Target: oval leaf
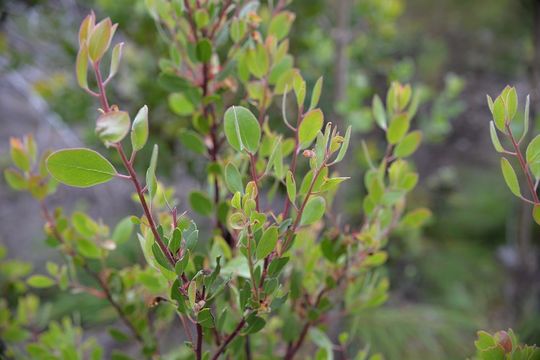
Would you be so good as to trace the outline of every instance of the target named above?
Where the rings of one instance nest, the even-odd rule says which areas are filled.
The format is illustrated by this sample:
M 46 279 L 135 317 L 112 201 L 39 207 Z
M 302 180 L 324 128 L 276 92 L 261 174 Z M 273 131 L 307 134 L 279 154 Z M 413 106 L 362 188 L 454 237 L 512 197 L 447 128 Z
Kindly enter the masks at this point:
M 207 195 L 199 191 L 195 191 L 190 193 L 189 197 L 189 201 L 192 209 L 198 213 L 207 216 L 211 214 L 213 206 L 211 200 L 207 196 Z
M 501 166 L 504 178 L 507 185 L 510 189 L 513 194 L 519 197 L 521 197 L 519 182 L 515 172 L 512 166 L 509 161 L 505 158 L 501 158 Z
M 134 151 L 138 151 L 142 149 L 146 143 L 148 139 L 149 130 L 148 123 L 148 108 L 145 104 L 138 112 L 133 122 L 131 130 L 131 138 L 132 146 Z
M 298 133 L 299 140 L 301 148 L 304 149 L 310 146 L 313 141 L 316 137 L 318 133 L 321 129 L 323 125 L 324 119 L 324 115 L 320 109 L 314 109 L 305 114 L 299 126 Z
M 422 137 L 422 132 L 417 130 L 410 133 L 406 135 L 403 139 L 396 147 L 394 151 L 394 155 L 401 158 L 409 156 L 415 152 L 420 144 Z
M 373 115 L 377 124 L 383 129 L 386 130 L 387 126 L 386 112 L 383 104 L 379 96 L 375 95 L 372 102 L 372 107 Z
M 393 145 L 399 143 L 403 138 L 407 132 L 409 128 L 410 123 L 405 114 L 400 114 L 395 117 L 390 124 L 387 131 L 387 139 L 389 143 Z
M 228 163 L 225 169 L 225 180 L 228 188 L 233 194 L 237 192 L 243 193 L 244 189 L 243 183 L 242 181 L 242 177 L 239 171 L 233 163 Z
M 528 144 L 526 151 L 526 160 L 530 167 L 534 177 L 538 179 L 540 176 L 540 135 L 538 135 Z
M 100 154 L 92 150 L 83 148 L 75 148 L 56 151 L 49 156 L 46 161 L 48 171 L 55 179 L 64 184 L 71 186 L 84 188 L 107 182 L 114 177 L 117 173 L 112 164 Z
M 256 152 L 259 146 L 261 135 L 261 131 L 259 123 L 251 111 L 244 107 L 240 106 L 232 106 L 225 112 L 224 119 L 224 129 L 228 142 L 235 150 L 240 151 L 245 149 L 252 154 Z
M 278 237 L 278 228 L 275 226 L 270 226 L 264 233 L 258 243 L 256 250 L 256 256 L 258 260 L 263 259 L 271 253 L 274 249 L 277 243 Z
M 52 279 L 46 276 L 42 275 L 34 275 L 27 279 L 27 283 L 31 286 L 37 288 L 46 288 L 55 285 L 55 281 Z
M 310 198 L 307 203 L 303 211 L 301 220 L 299 225 L 308 225 L 312 224 L 322 218 L 324 214 L 325 210 L 325 199 L 319 196 L 315 196 L 317 197 Z
M 95 130 L 99 137 L 103 141 L 107 144 L 117 143 L 123 140 L 128 133 L 130 129 L 130 118 L 128 113 L 124 111 L 113 111 L 104 114 L 99 117 L 96 123 L 96 128 Z

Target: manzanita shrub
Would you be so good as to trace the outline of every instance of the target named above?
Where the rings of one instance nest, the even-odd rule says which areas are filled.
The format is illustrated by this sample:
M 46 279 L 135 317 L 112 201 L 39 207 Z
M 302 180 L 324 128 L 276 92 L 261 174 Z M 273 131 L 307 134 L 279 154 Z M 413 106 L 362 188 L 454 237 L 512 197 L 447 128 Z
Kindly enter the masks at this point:
M 540 135 L 535 136 L 529 143 L 527 136 L 529 129 L 529 117 L 530 99 L 527 95 L 522 121 L 513 121 L 518 119 L 518 96 L 515 88 L 507 86 L 497 98 L 493 101 L 491 97 L 487 96 L 489 108 L 494 119 L 490 122 L 490 133 L 492 142 L 496 151 L 507 156 L 501 158 L 501 168 L 506 184 L 514 195 L 533 206 L 532 214 L 536 223 L 540 225 L 540 202 L 537 191 L 540 180 Z M 521 174 L 526 184 L 526 191 L 522 192 L 519 178 L 512 164 L 506 157 L 516 158 Z M 499 138 L 499 133 L 508 139 L 508 145 L 505 149 Z M 523 153 L 522 146 L 523 142 L 528 142 L 525 153 Z M 520 130 L 520 135 L 515 134 Z
M 318 105 L 323 85 L 322 77 L 309 89 L 288 50 L 288 34 L 295 16 L 285 8 L 288 0 L 266 5 L 240 1 L 178 1 L 152 0 L 146 3 L 169 46 L 169 56 L 159 61 L 161 72 L 158 80 L 169 93 L 168 102 L 172 112 L 189 120 L 189 126 L 181 132 L 180 143 L 207 162 L 207 191 L 192 191 L 188 196 L 191 210 L 176 202 L 174 190 L 157 179 L 159 147 L 148 143 L 152 111 L 143 105 L 134 117 L 108 99 L 107 88 L 120 68 L 123 44 L 111 44 L 117 26 L 108 18 L 97 23 L 93 13 L 86 17 L 80 26 L 76 73 L 78 84 L 99 103 L 95 134 L 109 151 L 80 148 L 39 153 L 32 135 L 11 140 L 11 156 L 14 167 L 5 171 L 6 182 L 16 190 L 29 192 L 39 202 L 45 223 L 46 243 L 63 254 L 64 264 L 47 263 L 47 273 L 27 277 L 27 284 L 38 289 L 52 287 L 105 299 L 124 326 L 110 328 L 110 335 L 117 341 L 132 339 L 140 344 L 140 357 L 159 357 L 207 359 L 230 358 L 302 358 L 309 353 L 321 359 L 332 358 L 335 351 L 362 359 L 378 359 L 381 355 L 368 353 L 348 329 L 348 318 L 383 304 L 388 296 L 389 281 L 379 269 L 387 259 L 385 248 L 393 230 L 407 231 L 418 228 L 431 216 L 428 209 L 407 210 L 405 198 L 418 182 L 418 175 L 406 158 L 414 153 L 422 140 L 420 131 L 409 131 L 417 105 L 410 86 L 392 83 L 386 96 L 386 105 L 377 95 L 373 100 L 373 115 L 386 139 L 382 158 L 373 160 L 364 144 L 368 168 L 362 182 L 339 175 L 336 167 L 344 158 L 351 143 L 351 128 L 342 133 L 325 117 Z M 115 180 L 132 187 L 141 213 L 124 218 L 112 230 L 101 220 L 78 211 L 71 214 L 48 207 L 48 197 L 56 191 L 58 183 L 84 189 Z M 38 358 L 100 358 L 103 352 L 93 343 L 79 348 L 40 346 L 23 326 L 14 338 L 3 336 L 11 321 L 8 315 L 1 317 L 0 328 L 10 356 Z M 359 227 L 342 224 L 339 209 L 335 214 L 331 206 L 341 183 L 366 188 L 362 214 L 357 215 Z M 111 259 L 119 244 L 137 240 L 147 262 L 119 268 Z M 163 334 L 175 331 L 177 322 L 183 326 L 173 350 L 162 352 Z M 190 217 L 190 210 L 208 219 L 201 228 L 209 229 L 208 236 L 199 236 L 199 227 Z M 144 174 L 137 173 L 141 151 L 152 153 Z M 68 321 L 61 326 L 50 324 L 48 332 L 74 331 Z M 122 164 L 114 166 L 110 154 L 115 151 Z M 128 355 L 115 351 L 111 356 L 126 359 Z M 105 77 L 103 62 L 111 64 Z M 69 340 L 49 336 L 60 343 Z

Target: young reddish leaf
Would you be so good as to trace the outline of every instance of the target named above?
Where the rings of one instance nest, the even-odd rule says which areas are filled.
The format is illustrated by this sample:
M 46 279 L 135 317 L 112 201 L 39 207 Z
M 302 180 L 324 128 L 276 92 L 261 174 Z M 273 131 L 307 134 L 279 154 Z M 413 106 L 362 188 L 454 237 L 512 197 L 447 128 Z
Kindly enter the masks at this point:
M 80 25 L 79 34 L 78 39 L 79 37 L 79 46 L 82 47 L 84 43 L 85 44 L 87 43 L 90 32 L 91 33 L 95 26 L 95 15 L 92 11 L 89 15 L 87 15 Z
M 99 137 L 107 146 L 111 144 L 117 143 L 123 140 L 130 130 L 130 118 L 128 113 L 124 111 L 112 111 L 101 115 L 96 122 L 96 132 Z
M 79 86 L 84 89 L 88 89 L 87 73 L 88 65 L 88 52 L 87 48 L 84 43 L 79 50 L 76 60 L 76 75 L 77 81 Z
M 84 148 L 75 148 L 73 149 L 67 149 L 54 152 L 47 158 L 46 162 L 48 171 L 55 179 L 64 184 L 71 186 L 84 188 L 107 182 L 113 178 L 117 173 L 112 164 L 100 154 L 92 150 Z
M 29 171 L 31 166 L 30 156 L 29 155 L 26 148 L 20 138 L 11 137 L 10 140 L 10 156 L 13 163 L 16 167 L 23 171 Z
M 100 61 L 106 51 L 109 47 L 113 36 L 116 29 L 117 25 L 113 25 L 110 19 L 106 18 L 99 23 L 94 27 L 89 35 L 88 42 L 88 53 L 90 58 L 94 63 Z

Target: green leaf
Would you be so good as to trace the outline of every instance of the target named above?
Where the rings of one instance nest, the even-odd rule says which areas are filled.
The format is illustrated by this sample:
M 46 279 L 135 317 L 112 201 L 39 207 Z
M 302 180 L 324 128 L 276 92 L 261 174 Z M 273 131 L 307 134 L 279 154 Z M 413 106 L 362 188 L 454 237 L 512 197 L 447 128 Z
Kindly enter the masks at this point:
M 345 136 L 342 143 L 338 154 L 334 162 L 335 163 L 342 161 L 345 156 L 349 146 L 351 135 L 352 128 L 350 125 L 347 129 Z
M 154 257 L 158 264 L 165 268 L 166 269 L 171 270 L 171 265 L 166 256 L 161 249 L 159 245 L 155 242 L 152 245 L 151 249 Z
M 198 313 L 197 318 L 197 322 L 204 328 L 213 328 L 214 326 L 214 321 L 213 317 L 209 308 L 204 308 Z
M 262 318 L 258 316 L 253 316 L 248 319 L 246 328 L 244 331 L 245 334 L 250 334 L 255 333 L 263 329 L 266 324 L 266 321 Z
M 323 217 L 325 210 L 325 199 L 319 196 L 311 197 L 307 202 L 302 214 L 300 225 L 309 225 L 319 220 Z
M 493 105 L 493 119 L 497 128 L 498 129 L 502 132 L 504 133 L 505 131 L 505 108 L 504 103 L 500 95 L 499 97 L 497 97 Z
M 424 208 L 419 208 L 414 210 L 413 210 L 408 213 L 403 217 L 402 222 L 403 225 L 412 228 L 418 228 L 424 225 L 432 216 L 431 210 Z
M 410 133 L 406 135 L 403 139 L 396 147 L 394 151 L 394 155 L 401 158 L 409 156 L 415 152 L 420 144 L 422 137 L 422 132 L 417 130 Z
M 17 190 L 23 190 L 28 188 L 28 183 L 27 181 L 22 174 L 17 171 L 13 169 L 5 169 L 4 172 L 4 176 L 7 183 L 12 189 Z
M 147 170 L 145 180 L 146 178 L 146 186 L 148 190 L 149 196 L 151 201 L 155 195 L 157 190 L 157 180 L 155 175 L 157 164 L 158 154 L 159 150 L 157 144 L 155 144 L 152 153 L 151 157 L 150 164 Z
M 493 114 L 494 103 L 492 99 L 489 95 L 486 95 L 487 97 L 488 106 L 490 110 L 491 113 Z
M 503 152 L 504 150 L 504 148 L 502 146 L 498 137 L 494 122 L 492 121 L 490 121 L 490 134 L 491 140 L 496 151 L 499 152 Z
M 228 142 L 235 150 L 239 151 L 246 150 L 252 154 L 256 153 L 259 146 L 261 135 L 260 125 L 254 115 L 247 108 L 240 106 L 232 106 L 225 112 L 224 119 L 224 129 Z
M 197 288 L 196 281 L 192 281 L 189 283 L 188 290 L 188 298 L 191 306 L 192 308 L 195 304 L 196 296 L 196 292 Z
M 278 228 L 275 226 L 271 226 L 266 229 L 258 243 L 256 250 L 256 256 L 258 260 L 263 259 L 271 253 L 274 249 L 277 243 L 278 237 Z
M 198 60 L 203 63 L 207 63 L 211 58 L 212 54 L 212 45 L 211 43 L 208 39 L 204 38 L 200 40 L 199 40 L 196 45 L 196 54 L 197 60 Z
M 112 234 L 112 239 L 118 244 L 120 244 L 128 241 L 130 238 L 133 231 L 134 224 L 131 220 L 131 217 L 126 217 L 120 221 L 116 226 Z
M 290 30 L 292 23 L 296 16 L 292 13 L 287 11 L 283 11 L 272 17 L 268 30 L 268 34 L 275 36 L 278 41 L 286 37 Z
M 533 213 L 532 213 L 534 221 L 539 225 L 540 225 L 540 205 L 535 205 L 533 209 Z
M 243 193 L 244 189 L 243 180 L 242 182 L 242 177 L 239 171 L 233 163 L 228 163 L 225 169 L 225 181 L 229 189 L 233 194 L 237 192 Z
M 323 77 L 320 77 L 315 84 L 313 88 L 311 98 L 309 110 L 313 110 L 318 105 L 322 89 L 323 81 Z
M 508 92 L 507 94 L 506 103 L 506 110 L 509 122 L 510 121 L 515 117 L 515 116 L 517 112 L 518 102 L 518 98 L 517 93 L 515 87 L 511 87 Z
M 386 112 L 383 104 L 379 96 L 377 95 L 376 94 L 373 98 L 372 105 L 373 116 L 374 116 L 376 122 L 382 129 L 386 130 L 387 126 Z
M 95 130 L 101 140 L 105 142 L 106 145 L 121 142 L 128 133 L 130 129 L 130 121 L 129 114 L 124 111 L 111 111 L 100 116 L 97 121 Z
M 519 197 L 521 197 L 519 182 L 515 172 L 511 164 L 504 156 L 501 160 L 501 166 L 504 178 L 507 185 L 510 189 L 513 194 Z
M 198 213 L 205 216 L 209 216 L 212 212 L 213 206 L 212 202 L 207 195 L 199 191 L 194 191 L 190 193 L 189 198 L 190 205 L 193 210 Z
M 538 135 L 528 144 L 526 151 L 526 159 L 527 163 L 530 167 L 531 171 L 537 180 L 540 176 L 540 135 Z
M 527 134 L 529 129 L 530 115 L 530 97 L 531 96 L 527 95 L 525 108 L 524 115 L 524 126 L 522 135 L 519 141 L 520 144 L 525 138 Z
M 47 158 L 46 163 L 48 171 L 55 179 L 64 184 L 71 186 L 84 188 L 107 182 L 113 178 L 117 173 L 112 164 L 106 159 L 98 153 L 92 150 L 84 148 L 75 148 L 71 149 L 67 149 L 54 152 Z
M 115 76 L 118 71 L 122 54 L 122 52 L 124 44 L 123 42 L 116 44 L 113 49 L 111 57 L 110 69 L 108 77 L 109 79 Z
M 171 93 L 168 98 L 168 103 L 171 110 L 176 114 L 182 116 L 191 115 L 195 111 L 195 107 L 187 97 L 182 93 Z
M 84 89 L 88 89 L 87 71 L 88 69 L 88 51 L 86 45 L 82 45 L 77 55 L 76 62 L 76 75 L 77 81 L 79 86 Z
M 290 170 L 287 172 L 286 179 L 286 188 L 288 197 L 291 203 L 294 205 L 296 200 L 296 194 L 297 190 L 295 181 L 294 176 Z
M 324 115 L 320 109 L 314 109 L 305 114 L 299 126 L 298 131 L 298 135 L 301 149 L 304 149 L 310 146 L 313 141 L 316 137 L 318 133 L 321 129 L 323 125 L 324 119 Z
M 142 149 L 145 145 L 148 139 L 149 132 L 148 119 L 148 108 L 145 104 L 138 112 L 133 122 L 131 130 L 131 139 L 133 151 L 138 151 Z
M 399 143 L 403 138 L 407 132 L 409 128 L 410 122 L 407 118 L 406 114 L 400 114 L 395 116 L 389 126 L 387 132 L 387 141 L 393 145 Z
M 191 130 L 185 130 L 180 133 L 180 140 L 185 147 L 192 151 L 196 153 L 203 154 L 208 150 L 203 140 L 199 134 Z
M 93 259 L 100 259 L 102 256 L 102 252 L 101 248 L 97 245 L 93 241 L 86 238 L 79 238 L 76 243 L 77 249 L 80 254 L 81 255 L 88 258 Z
M 53 286 L 56 282 L 52 279 L 46 276 L 42 275 L 33 275 L 27 279 L 27 283 L 31 286 L 37 288 L 45 288 Z
M 258 43 L 255 49 L 249 49 L 246 58 L 249 71 L 256 77 L 260 79 L 265 76 L 269 69 L 269 56 L 267 51 L 263 44 Z

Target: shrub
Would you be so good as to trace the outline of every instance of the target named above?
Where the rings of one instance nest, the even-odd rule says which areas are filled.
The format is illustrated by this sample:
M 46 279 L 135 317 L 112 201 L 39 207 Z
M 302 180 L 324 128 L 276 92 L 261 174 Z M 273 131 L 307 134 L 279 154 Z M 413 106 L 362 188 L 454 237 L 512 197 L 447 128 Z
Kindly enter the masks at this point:
M 341 184 L 350 181 L 336 170 L 352 142 L 351 128 L 341 133 L 317 107 L 324 83 L 321 78 L 309 89 L 288 50 L 287 36 L 296 15 L 285 9 L 286 1 L 258 8 L 251 3 L 242 6 L 234 1 L 147 1 L 150 12 L 168 40 L 169 58 L 160 60 L 161 73 L 158 81 L 170 94 L 167 100 L 173 113 L 191 120 L 180 136 L 181 145 L 207 160 L 208 191 L 195 190 L 189 193 L 190 209 L 202 217 L 211 234 L 199 240 L 199 226 L 175 203 L 173 190 L 157 179 L 159 148 L 148 144 L 152 111 L 143 105 L 134 117 L 108 99 L 107 88 L 120 68 L 123 43 L 111 44 L 117 26 L 108 18 L 97 23 L 94 13 L 87 16 L 80 26 L 75 76 L 81 88 L 100 102 L 95 135 L 121 159 L 122 169 L 101 153 L 87 148 L 67 149 L 39 154 L 32 135 L 11 140 L 11 156 L 14 167 L 5 171 L 5 179 L 13 189 L 30 193 L 41 205 L 48 245 L 58 250 L 65 258 L 65 264 L 48 263 L 47 273 L 28 276 L 27 284 L 37 289 L 57 286 L 62 290 L 80 292 L 106 300 L 126 327 L 110 329 L 110 335 L 117 341 L 132 339 L 139 342 L 142 356 L 159 357 L 161 334 L 170 331 L 178 317 L 187 340 L 169 355 L 216 359 L 223 355 L 249 358 L 251 353 L 291 359 L 305 350 L 308 338 L 316 349 L 317 358 L 331 358 L 334 351 L 355 352 L 364 359 L 369 353 L 355 345 L 347 330 L 347 316 L 380 306 L 388 297 L 388 280 L 379 269 L 387 260 L 386 248 L 392 231 L 417 229 L 431 216 L 428 209 L 406 210 L 406 196 L 418 183 L 418 175 L 406 159 L 416 151 L 423 137 L 419 130 L 409 131 L 418 103 L 410 86 L 392 82 L 384 103 L 377 95 L 373 100 L 373 116 L 385 135 L 385 152 L 377 162 L 362 145 L 369 167 L 362 182 L 366 190 L 361 227 L 354 228 L 341 222 L 339 209 L 332 211 L 333 200 Z M 114 180 L 132 186 L 142 214 L 124 218 L 112 230 L 101 221 L 81 212 L 67 214 L 61 209 L 49 210 L 48 197 L 57 190 L 57 183 L 84 189 Z M 78 332 L 67 319 L 61 326 L 52 322 L 37 343 L 27 336 L 8 338 L 8 355 L 23 354 L 21 344 L 27 343 L 26 355 L 38 358 L 83 358 L 89 348 L 94 359 L 102 356 L 95 344 L 67 348 Z M 120 244 L 131 240 L 134 228 L 147 264 L 118 267 L 109 259 Z M 140 152 L 151 152 L 151 159 L 142 177 L 137 172 Z M 3 316 L 0 325 L 3 333 L 9 327 L 10 317 Z M 102 75 L 104 59 L 110 58 L 107 78 Z M 336 327 L 342 333 L 333 339 L 330 329 Z M 280 106 L 281 122 L 271 110 Z M 65 347 L 52 347 L 50 342 L 67 343 Z M 124 358 L 128 356 L 115 350 L 113 357 Z

